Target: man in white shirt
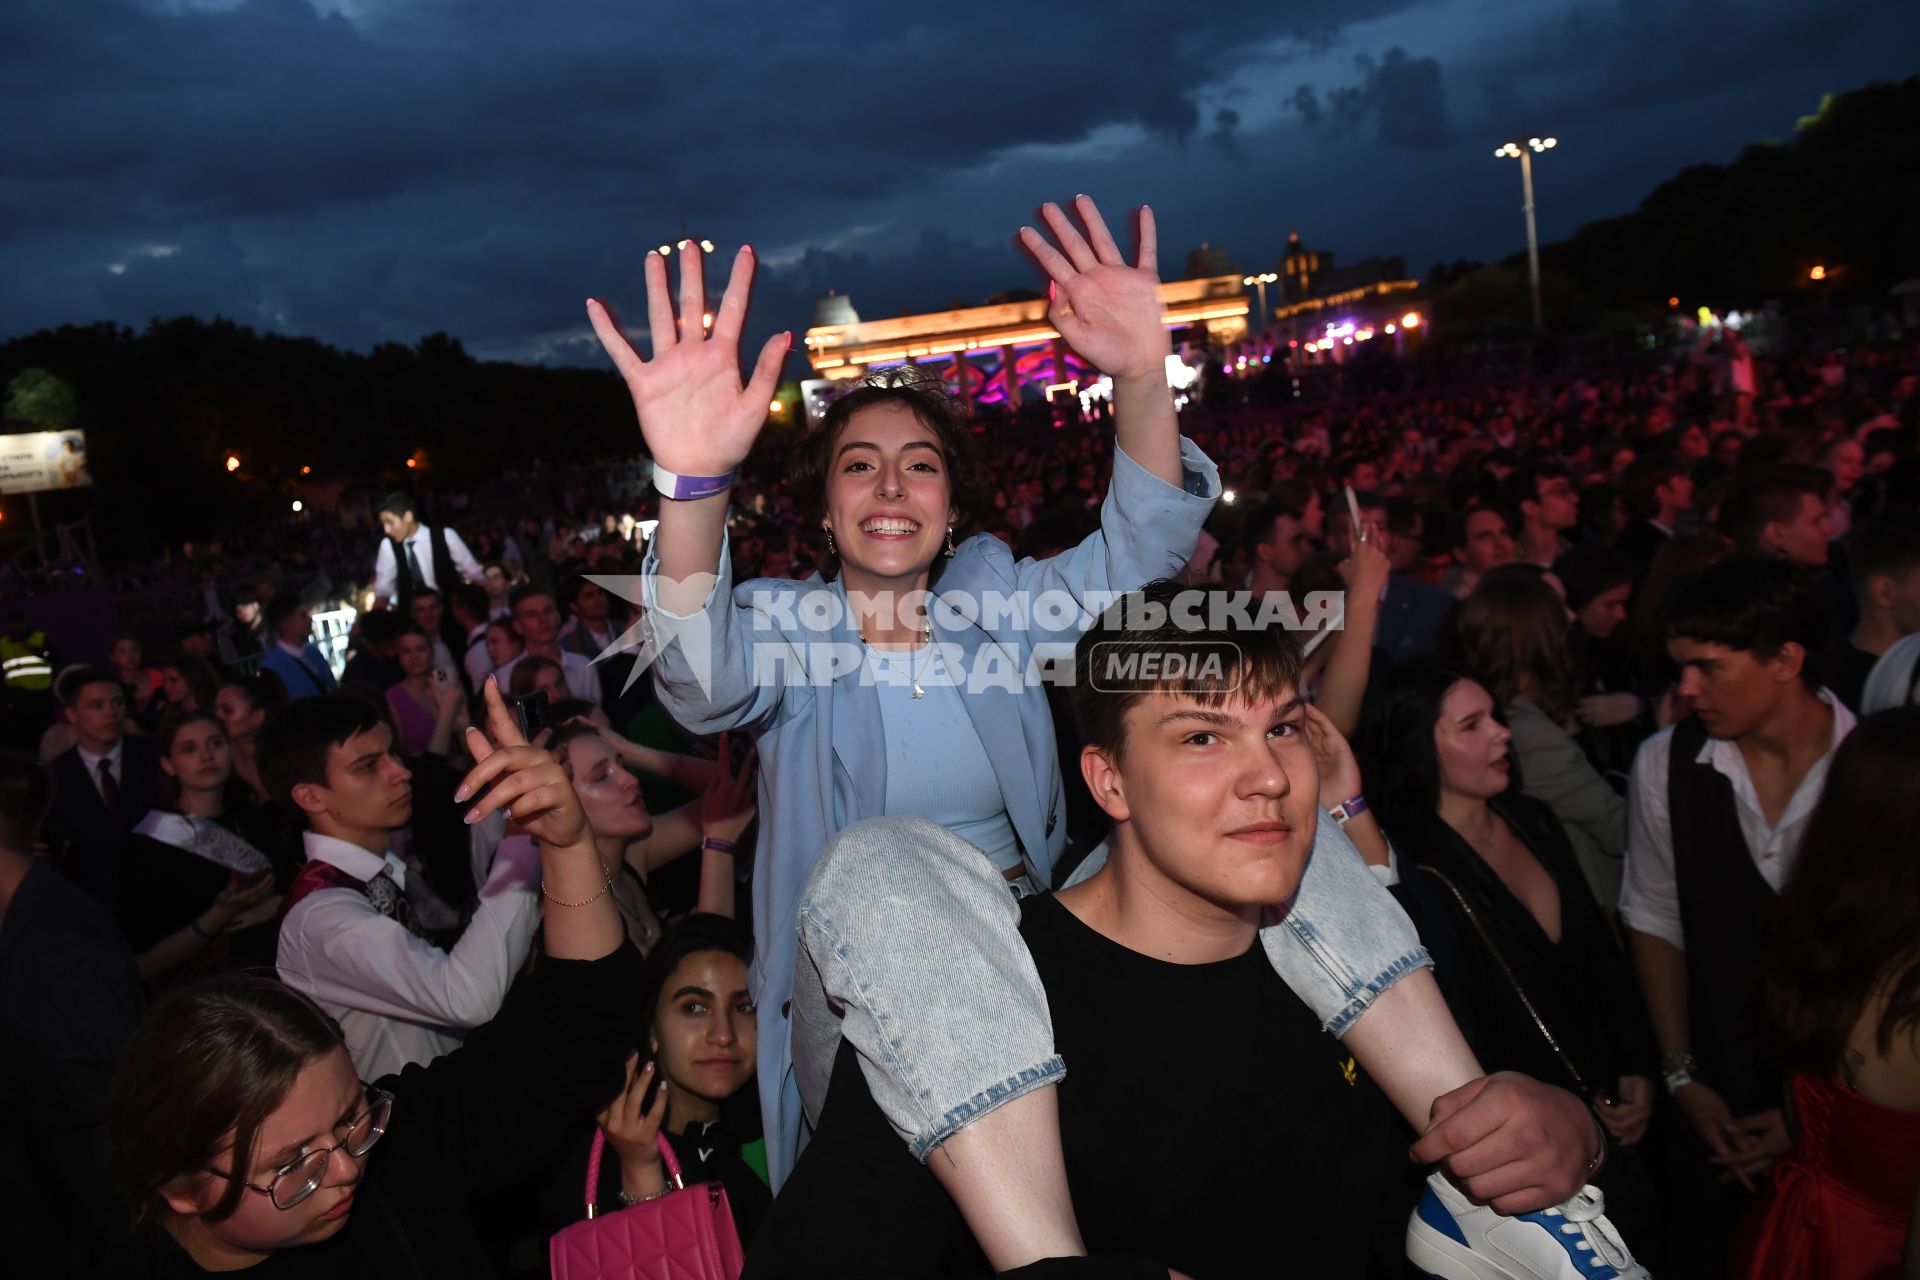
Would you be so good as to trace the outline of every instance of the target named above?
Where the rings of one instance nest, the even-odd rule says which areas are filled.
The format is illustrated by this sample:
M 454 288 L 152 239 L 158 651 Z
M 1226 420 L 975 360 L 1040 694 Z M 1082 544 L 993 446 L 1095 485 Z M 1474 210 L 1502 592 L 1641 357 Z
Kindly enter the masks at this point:
M 385 537 L 376 555 L 373 595 L 376 601 L 399 603 L 421 585 L 446 594 L 458 580 L 485 583 L 485 573 L 458 533 L 450 528 L 426 526 L 418 521 L 411 496 L 393 492 L 382 501 L 380 521 Z
M 1667 604 L 1667 650 L 1682 671 L 1678 692 L 1695 714 L 1643 743 L 1633 767 L 1627 853 L 1620 912 L 1662 1054 L 1667 1088 L 1700 1142 L 1694 1203 L 1686 1208 L 1730 1228 L 1745 1203 L 1717 1179 L 1726 1172 L 1748 1189 L 1788 1147 L 1779 1067 L 1772 1057 L 1762 997 L 1768 926 L 1776 894 L 1789 876 L 1835 749 L 1854 725 L 1851 712 L 1811 678 L 1807 663 L 1822 651 L 1828 616 L 1819 583 L 1807 570 L 1778 560 L 1735 554 L 1682 585 Z
M 421 936 L 409 901 L 408 866 L 389 851 L 391 833 L 412 821 L 411 775 L 394 752 L 391 733 L 377 710 L 355 698 L 329 695 L 292 704 L 269 720 L 258 740 L 261 775 L 273 797 L 306 821 L 306 864 L 285 896 L 276 963 L 282 979 L 309 995 L 340 1022 L 356 1070 L 370 1080 L 455 1049 L 468 1030 L 492 1019 L 530 948 L 539 919 L 539 853 L 532 840 L 511 838 L 500 847 L 466 930 L 449 951 Z
M 537 584 L 523 584 L 512 591 L 510 598 L 510 619 L 513 630 L 520 636 L 525 646 L 523 654 L 497 668 L 494 674 L 503 690 L 508 689 L 513 668 L 527 655 L 546 657 L 562 666 L 570 696 L 599 705 L 603 696 L 598 672 L 589 658 L 562 647 L 557 639 L 561 621 L 553 593 Z

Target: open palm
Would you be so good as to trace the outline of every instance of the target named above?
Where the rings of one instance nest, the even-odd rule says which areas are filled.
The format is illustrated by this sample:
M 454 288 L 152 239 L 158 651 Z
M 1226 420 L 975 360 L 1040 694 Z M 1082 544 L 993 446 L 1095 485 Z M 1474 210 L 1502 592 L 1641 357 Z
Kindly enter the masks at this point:
M 612 312 L 598 300 L 588 299 L 588 315 L 598 337 L 629 387 L 649 454 L 662 466 L 681 475 L 716 476 L 728 474 L 746 458 L 763 423 L 791 337 L 790 331 L 775 335 L 764 346 L 744 384 L 739 370 L 740 338 L 746 315 L 755 261 L 751 247 L 741 247 L 709 333 L 705 322 L 704 253 L 690 244 L 682 246 L 678 317 L 670 295 L 666 258 L 655 251 L 646 255 L 645 278 L 653 359 L 643 361 L 622 333 Z
M 1084 236 L 1062 208 L 1050 202 L 1042 206 L 1042 215 L 1059 248 L 1034 228 L 1022 227 L 1019 237 L 1052 281 L 1049 317 L 1067 343 L 1085 360 L 1116 380 L 1162 373 L 1170 345 L 1162 320 L 1155 225 L 1151 210 L 1143 206 L 1139 214 L 1138 265 L 1128 266 L 1092 199 L 1083 195 L 1073 202 L 1086 230 Z

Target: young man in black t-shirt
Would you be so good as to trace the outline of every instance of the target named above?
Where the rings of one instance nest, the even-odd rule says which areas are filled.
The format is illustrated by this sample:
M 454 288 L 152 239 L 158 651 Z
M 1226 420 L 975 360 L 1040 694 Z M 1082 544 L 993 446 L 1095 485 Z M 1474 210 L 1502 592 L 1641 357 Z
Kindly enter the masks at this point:
M 896 816 L 849 826 L 823 852 L 800 912 L 809 955 L 796 982 L 795 1005 L 819 994 L 838 1009 L 858 1003 L 882 1033 L 877 1043 L 842 1039 L 830 1067 L 796 1062 L 815 1133 L 750 1250 L 746 1277 L 979 1276 L 991 1271 L 944 1187 L 914 1155 L 941 1162 L 947 1148 L 915 1152 L 890 1117 L 942 1096 L 949 1056 L 1040 1064 L 987 1089 L 987 1108 L 1057 1085 L 1059 1147 L 1087 1259 L 1049 1258 L 1005 1275 L 1122 1276 L 1365 1275 L 1393 1157 L 1391 1108 L 1267 961 L 1257 933 L 1291 901 L 1317 837 L 1321 771 L 1357 773 L 1340 735 L 1299 696 L 1299 653 L 1287 635 L 1253 636 L 1204 674 L 1219 637 L 1188 639 L 1161 630 L 1082 639 L 1075 692 L 1087 787 L 1115 826 L 1109 854 L 1098 872 L 1059 893 L 1013 902 L 980 852 L 928 820 Z M 823 972 L 844 965 L 857 972 L 915 968 L 934 995 L 911 1007 L 887 1009 L 876 987 Z M 1543 1148 L 1578 1147 L 1576 1169 L 1596 1142 L 1577 1105 L 1571 1130 L 1531 1129 Z M 1169 656 L 1184 647 L 1199 680 L 1165 679 Z M 1050 1021 L 1036 1040 L 1024 1013 L 1037 1003 Z M 827 936 L 842 940 L 830 960 L 813 949 Z M 1323 845 L 1321 856 L 1354 856 L 1351 845 Z M 821 966 L 826 991 L 808 991 L 812 967 Z

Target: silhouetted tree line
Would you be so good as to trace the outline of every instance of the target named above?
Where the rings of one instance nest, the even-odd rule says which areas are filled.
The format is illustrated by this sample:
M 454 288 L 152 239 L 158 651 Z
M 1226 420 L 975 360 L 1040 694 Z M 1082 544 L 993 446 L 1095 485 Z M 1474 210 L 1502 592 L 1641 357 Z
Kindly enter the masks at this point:
M 359 355 L 314 340 L 261 333 L 226 320 L 187 317 L 153 322 L 143 332 L 107 323 L 43 331 L 0 344 L 0 386 L 31 370 L 46 370 L 74 390 L 71 424 L 87 430 L 94 528 L 109 559 L 141 552 L 156 535 L 171 542 L 232 525 L 254 512 L 285 508 L 288 493 L 308 466 L 314 481 L 341 480 L 364 485 L 457 488 L 471 480 L 529 468 L 537 457 L 558 465 L 636 449 L 639 442 L 625 388 L 611 371 L 538 367 L 474 360 L 455 338 L 436 332 L 412 347 L 387 342 Z M 87 496 L 50 494 L 41 498 L 48 520 L 75 518 Z M 9 430 L 53 424 L 13 420 Z M 35 376 L 35 403 L 49 395 Z M 242 462 L 237 473 L 225 469 L 230 454 Z M 405 466 L 418 449 L 418 471 Z

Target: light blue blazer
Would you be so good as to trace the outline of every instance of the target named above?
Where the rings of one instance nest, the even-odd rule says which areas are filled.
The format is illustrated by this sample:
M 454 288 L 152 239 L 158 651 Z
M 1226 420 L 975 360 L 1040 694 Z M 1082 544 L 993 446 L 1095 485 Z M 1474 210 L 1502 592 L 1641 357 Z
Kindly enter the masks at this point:
M 789 1009 L 797 946 L 796 905 L 828 838 L 854 822 L 885 814 L 886 750 L 878 692 L 860 679 L 861 663 L 837 675 L 821 674 L 828 652 L 858 653 L 860 642 L 839 581 L 760 579 L 733 586 L 724 545 L 716 584 L 699 616 L 671 616 L 656 604 L 658 559 L 650 552 L 643 569 L 645 601 L 661 651 L 653 671 L 661 701 L 678 722 L 697 735 L 744 728 L 755 735 L 759 761 L 759 834 L 752 885 L 756 957 L 751 978 L 759 1013 L 758 1074 L 773 1184 L 781 1185 L 798 1155 L 803 1112 L 792 1069 Z M 1221 487 L 1215 466 L 1194 444 L 1182 438 L 1183 488 L 1166 483 L 1116 448 L 1113 478 L 1101 508 L 1100 528 L 1074 548 L 1048 560 L 1016 560 L 999 539 L 981 534 L 960 545 L 937 582 L 931 615 L 935 640 L 965 673 L 994 673 L 962 698 L 1000 783 L 1009 816 L 1036 884 L 1047 886 L 1065 840 L 1065 800 L 1045 688 L 1024 678 L 1037 649 L 1065 655 L 1103 602 L 1094 593 L 1122 593 L 1183 570 Z M 1027 626 L 953 605 L 956 599 L 979 600 L 991 593 L 1074 607 L 1037 610 Z M 838 610 L 798 608 L 807 594 L 831 592 Z M 777 682 L 762 678 L 772 663 L 808 676 Z M 696 653 L 711 663 L 704 688 Z

